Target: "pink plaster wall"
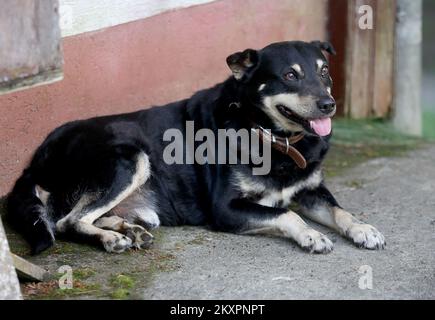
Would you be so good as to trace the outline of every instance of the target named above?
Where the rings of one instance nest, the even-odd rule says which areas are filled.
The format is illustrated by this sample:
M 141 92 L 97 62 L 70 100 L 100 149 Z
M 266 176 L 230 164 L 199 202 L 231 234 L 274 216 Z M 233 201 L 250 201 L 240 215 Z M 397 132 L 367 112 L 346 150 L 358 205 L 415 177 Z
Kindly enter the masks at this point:
M 99 115 L 130 111 L 187 97 L 197 90 L 205 88 L 225 79 L 230 74 L 224 60 L 230 53 L 250 47 L 259 48 L 276 41 L 301 39 L 305 40 L 324 39 L 326 35 L 327 0 L 222 0 L 208 4 L 166 13 L 146 19 L 121 25 L 96 32 L 65 38 L 63 44 L 65 64 L 64 69 L 64 80 L 54 84 L 0 96 L 0 195 L 6 194 L 27 163 L 33 151 L 53 128 L 67 121 Z

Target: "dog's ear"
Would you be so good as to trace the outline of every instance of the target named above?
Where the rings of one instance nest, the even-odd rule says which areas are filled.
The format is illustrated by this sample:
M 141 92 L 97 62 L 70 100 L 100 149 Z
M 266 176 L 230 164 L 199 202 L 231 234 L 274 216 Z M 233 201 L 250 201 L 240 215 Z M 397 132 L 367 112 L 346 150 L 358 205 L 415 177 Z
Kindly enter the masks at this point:
M 247 49 L 242 52 L 238 52 L 231 55 L 226 59 L 228 65 L 232 72 L 235 79 L 240 80 L 250 71 L 252 71 L 257 65 L 259 60 L 258 51 L 251 49 Z
M 332 55 L 336 55 L 336 52 L 334 48 L 330 42 L 316 41 L 312 41 L 311 44 L 317 47 L 321 50 L 325 51 Z

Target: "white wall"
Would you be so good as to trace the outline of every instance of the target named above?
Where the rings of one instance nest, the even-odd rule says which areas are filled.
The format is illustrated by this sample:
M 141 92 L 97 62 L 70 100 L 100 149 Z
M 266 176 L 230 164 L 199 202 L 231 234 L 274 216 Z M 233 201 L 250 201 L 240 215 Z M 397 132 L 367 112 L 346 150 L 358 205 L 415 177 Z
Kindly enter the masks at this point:
M 69 36 L 113 26 L 149 17 L 170 10 L 188 7 L 211 2 L 216 0 L 59 0 L 60 4 L 61 26 L 63 37 Z

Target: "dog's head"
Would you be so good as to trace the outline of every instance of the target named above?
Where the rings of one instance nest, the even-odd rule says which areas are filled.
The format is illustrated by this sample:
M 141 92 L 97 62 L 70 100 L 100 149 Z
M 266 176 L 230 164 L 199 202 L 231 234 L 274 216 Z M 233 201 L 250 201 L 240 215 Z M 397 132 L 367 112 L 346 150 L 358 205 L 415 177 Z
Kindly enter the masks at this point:
M 331 95 L 332 81 L 329 72 L 328 62 L 323 53 L 335 54 L 335 50 L 330 43 L 318 41 L 308 42 L 284 42 L 272 44 L 259 51 L 250 49 L 232 54 L 227 58 L 227 62 L 239 87 L 245 101 L 261 110 L 268 116 L 275 127 L 285 131 L 300 131 L 305 130 L 320 136 L 327 136 L 331 130 L 331 118 L 335 113 L 336 109 L 335 100 Z

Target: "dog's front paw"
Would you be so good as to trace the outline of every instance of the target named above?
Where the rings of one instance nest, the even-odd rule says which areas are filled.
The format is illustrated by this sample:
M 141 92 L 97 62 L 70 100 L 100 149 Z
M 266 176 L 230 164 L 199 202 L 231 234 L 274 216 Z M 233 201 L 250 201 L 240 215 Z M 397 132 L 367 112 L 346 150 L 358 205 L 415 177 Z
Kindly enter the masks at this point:
M 300 234 L 298 242 L 303 249 L 311 253 L 330 253 L 333 249 L 333 244 L 326 236 L 319 232 L 313 229 L 306 229 Z
M 385 239 L 383 235 L 374 227 L 368 224 L 353 224 L 346 232 L 347 237 L 353 241 L 357 247 L 369 249 L 374 250 L 384 249 L 386 245 Z

